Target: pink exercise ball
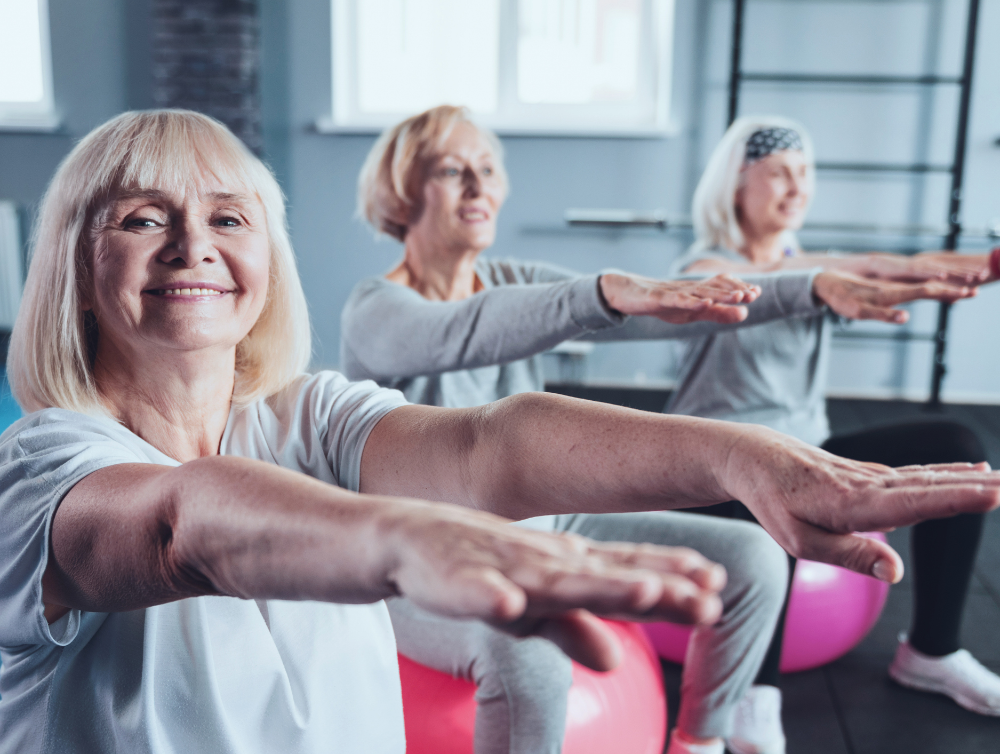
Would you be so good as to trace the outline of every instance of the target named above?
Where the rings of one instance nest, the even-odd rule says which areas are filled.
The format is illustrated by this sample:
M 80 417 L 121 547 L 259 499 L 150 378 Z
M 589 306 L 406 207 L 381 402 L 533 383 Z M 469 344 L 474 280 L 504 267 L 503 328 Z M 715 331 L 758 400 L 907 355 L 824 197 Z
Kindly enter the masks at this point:
M 619 667 L 607 673 L 595 672 L 573 662 L 573 683 L 570 690 L 564 754 L 661 754 L 665 744 L 667 722 L 666 701 L 659 661 L 644 632 L 636 624 L 606 621 L 623 645 L 623 660 Z M 407 749 L 408 754 L 473 754 L 473 736 L 476 708 L 474 684 L 428 668 L 399 655 Z
M 887 598 L 889 584 L 833 565 L 800 559 L 796 567 L 787 614 L 780 666 L 782 672 L 795 672 L 819 667 L 841 657 L 860 643 L 878 620 Z M 683 663 L 692 628 L 669 623 L 650 623 L 645 626 L 647 634 L 660 656 L 672 662 Z M 879 532 L 864 535 L 885 541 L 885 536 Z

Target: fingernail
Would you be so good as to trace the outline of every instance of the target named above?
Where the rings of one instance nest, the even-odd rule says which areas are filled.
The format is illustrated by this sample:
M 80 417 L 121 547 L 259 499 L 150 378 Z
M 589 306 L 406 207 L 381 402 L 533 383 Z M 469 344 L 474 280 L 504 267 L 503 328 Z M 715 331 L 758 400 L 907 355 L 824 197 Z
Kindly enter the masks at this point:
M 872 566 L 872 575 L 876 578 L 884 582 L 893 583 L 893 570 L 891 566 L 887 561 L 879 560 Z

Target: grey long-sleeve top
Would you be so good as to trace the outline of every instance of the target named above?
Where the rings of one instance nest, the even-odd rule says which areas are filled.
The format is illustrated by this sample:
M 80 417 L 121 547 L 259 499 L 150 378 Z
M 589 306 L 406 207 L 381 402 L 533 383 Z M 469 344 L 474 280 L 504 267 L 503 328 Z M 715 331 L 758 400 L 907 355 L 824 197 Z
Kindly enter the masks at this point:
M 678 384 L 667 407 L 667 412 L 764 425 L 819 446 L 829 437 L 830 431 L 826 410 L 825 391 L 831 348 L 831 319 L 824 308 L 809 315 L 775 320 L 756 327 L 708 334 L 695 334 L 685 341 Z M 691 251 L 678 260 L 674 270 L 679 274 L 696 261 L 711 259 L 746 262 L 737 252 L 720 249 Z
M 410 402 L 451 407 L 470 407 L 488 403 L 513 394 L 545 389 L 541 353 L 568 339 L 600 341 L 673 339 L 702 335 L 789 317 L 809 317 L 821 311 L 812 298 L 813 271 L 742 278 L 762 287 L 762 295 L 749 308 L 748 319 L 736 326 L 706 322 L 677 326 L 652 317 L 628 317 L 607 308 L 598 292 L 598 275 L 581 276 L 561 268 L 540 263 L 480 258 L 475 269 L 485 289 L 465 300 L 450 302 L 429 301 L 413 290 L 380 277 L 366 279 L 357 284 L 344 307 L 341 320 L 341 370 L 352 379 L 373 379 L 381 385 L 401 390 Z

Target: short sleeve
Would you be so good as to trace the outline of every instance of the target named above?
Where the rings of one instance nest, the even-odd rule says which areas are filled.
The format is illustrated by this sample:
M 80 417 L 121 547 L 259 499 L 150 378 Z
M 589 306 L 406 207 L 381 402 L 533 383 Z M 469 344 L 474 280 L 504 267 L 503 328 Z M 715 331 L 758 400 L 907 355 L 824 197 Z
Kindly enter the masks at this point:
M 66 645 L 73 641 L 80 627 L 80 611 L 75 610 L 50 626 L 45 619 L 42 598 L 42 578 L 48 562 L 51 522 L 59 504 L 76 483 L 95 471 L 116 464 L 146 461 L 113 437 L 121 431 L 113 422 L 50 408 L 31 415 L 12 426 L 0 439 L 0 646 L 8 648 L 30 645 Z
M 324 450 L 339 485 L 353 491 L 359 491 L 361 458 L 369 435 L 379 421 L 391 411 L 409 403 L 399 391 L 380 387 L 373 381 L 351 382 L 339 373 L 327 371 L 313 376 L 315 419 L 322 438 Z
M 279 393 L 242 411 L 223 438 L 223 452 L 273 463 L 355 491 L 359 490 L 361 457 L 370 432 L 387 413 L 409 403 L 399 391 L 380 387 L 372 381 L 352 382 L 338 372 L 323 371 L 313 375 L 304 375 Z

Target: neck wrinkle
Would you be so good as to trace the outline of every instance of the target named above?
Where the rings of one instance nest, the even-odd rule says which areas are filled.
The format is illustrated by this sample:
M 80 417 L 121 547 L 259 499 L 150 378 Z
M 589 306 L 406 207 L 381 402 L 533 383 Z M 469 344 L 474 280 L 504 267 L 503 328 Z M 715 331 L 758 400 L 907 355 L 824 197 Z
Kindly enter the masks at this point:
M 403 284 L 415 290 L 426 299 L 437 301 L 457 301 L 469 298 L 484 287 L 476 272 L 475 265 L 482 250 L 470 249 L 458 252 L 427 253 L 408 242 L 404 250 L 404 258 L 397 267 L 387 275 L 389 279 Z
M 171 365 L 168 358 L 152 359 L 136 356 L 129 358 L 100 348 L 94 366 L 94 378 L 99 392 L 111 415 L 129 430 L 170 457 L 182 463 L 199 458 L 218 455 L 223 434 L 228 422 L 235 382 L 235 347 L 226 352 L 165 355 L 179 357 Z

